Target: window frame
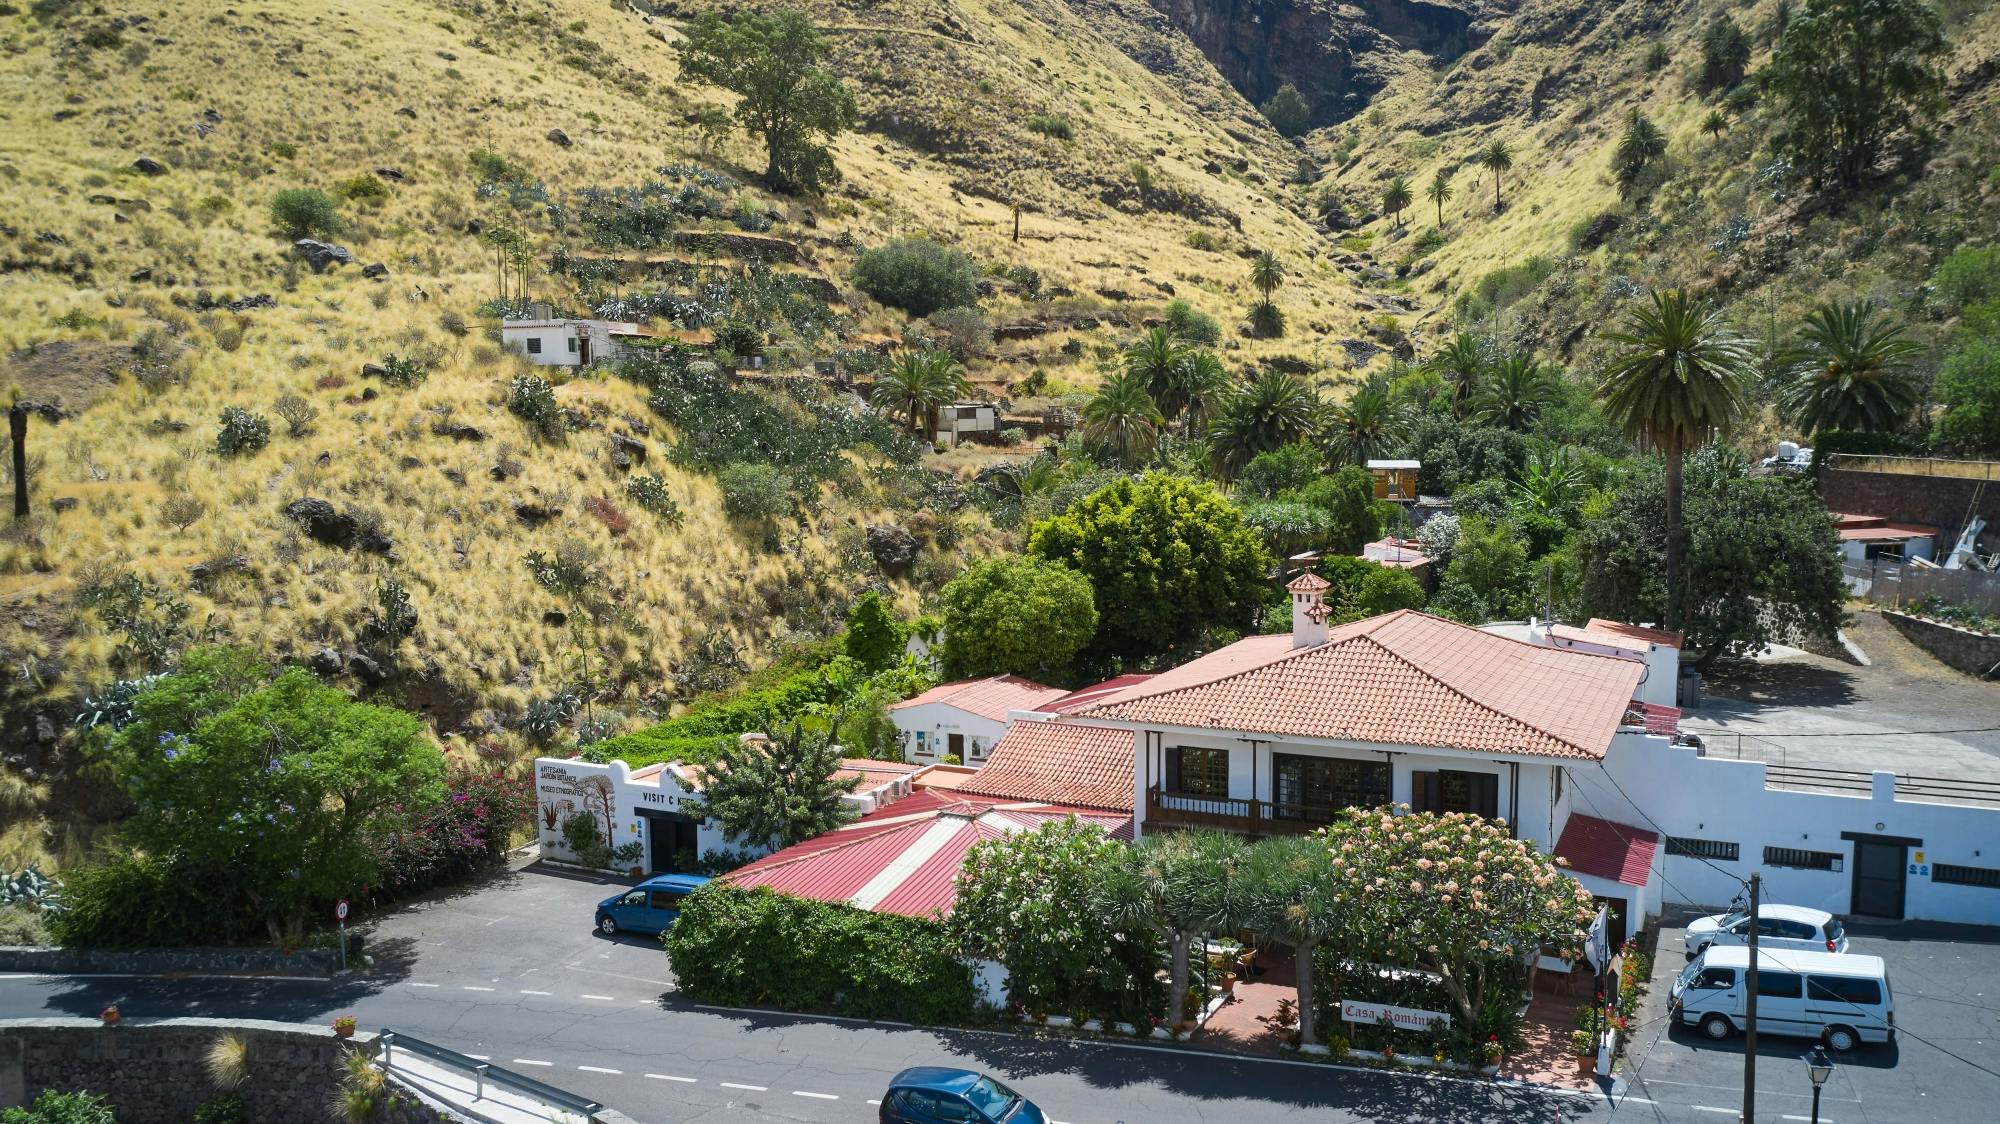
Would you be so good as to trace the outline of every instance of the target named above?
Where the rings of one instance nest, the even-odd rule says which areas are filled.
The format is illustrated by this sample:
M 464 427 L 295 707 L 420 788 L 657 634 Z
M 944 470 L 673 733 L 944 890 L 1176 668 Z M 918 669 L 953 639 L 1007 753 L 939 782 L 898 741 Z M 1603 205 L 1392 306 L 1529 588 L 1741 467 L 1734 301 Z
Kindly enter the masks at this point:
M 1166 780 L 1168 794 L 1209 799 L 1229 799 L 1230 750 L 1223 748 L 1179 745 L 1166 748 Z M 1190 754 L 1200 760 L 1198 767 L 1191 772 L 1189 765 Z
M 1804 976 L 1796 973 L 1759 968 L 1757 972 L 1758 993 L 1760 999 L 1804 999 Z M 1789 981 L 1790 994 L 1783 987 L 1774 989 L 1766 985 L 1774 982 Z
M 525 338 L 524 342 L 526 355 L 539 355 L 543 353 L 543 340 L 538 336 L 531 335 Z

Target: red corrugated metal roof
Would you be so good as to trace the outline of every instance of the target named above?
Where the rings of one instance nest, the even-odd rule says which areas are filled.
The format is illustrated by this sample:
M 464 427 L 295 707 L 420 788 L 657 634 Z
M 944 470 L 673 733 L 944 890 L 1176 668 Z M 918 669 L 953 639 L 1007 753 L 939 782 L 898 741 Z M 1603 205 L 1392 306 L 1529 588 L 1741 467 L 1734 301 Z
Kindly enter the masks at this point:
M 988 719 L 1004 722 L 1012 710 L 1038 710 L 1066 694 L 1062 689 L 1050 687 L 1014 675 L 1002 675 L 984 679 L 959 681 L 940 685 L 891 707 L 892 712 L 929 703 L 943 703 Z
M 932 817 L 840 839 L 837 831 L 780 852 L 726 875 L 728 881 L 746 888 L 768 886 L 777 891 L 820 900 L 836 901 L 849 899 L 931 827 Z M 833 844 L 802 851 L 798 849 L 829 838 Z
M 1580 814 L 1572 814 L 1566 824 L 1555 849 L 1555 855 L 1566 860 L 1572 870 L 1634 886 L 1645 886 L 1649 880 L 1651 865 L 1658 846 L 1658 835 L 1651 831 Z

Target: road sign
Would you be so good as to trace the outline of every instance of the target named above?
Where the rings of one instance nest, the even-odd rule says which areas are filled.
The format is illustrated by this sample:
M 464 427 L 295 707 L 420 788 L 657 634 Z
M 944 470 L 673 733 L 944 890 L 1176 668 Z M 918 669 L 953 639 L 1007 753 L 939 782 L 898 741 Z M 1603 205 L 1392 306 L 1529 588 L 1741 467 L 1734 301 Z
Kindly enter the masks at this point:
M 337 902 L 335 910 L 337 921 L 343 921 L 348 917 L 349 911 L 349 901 L 342 899 Z

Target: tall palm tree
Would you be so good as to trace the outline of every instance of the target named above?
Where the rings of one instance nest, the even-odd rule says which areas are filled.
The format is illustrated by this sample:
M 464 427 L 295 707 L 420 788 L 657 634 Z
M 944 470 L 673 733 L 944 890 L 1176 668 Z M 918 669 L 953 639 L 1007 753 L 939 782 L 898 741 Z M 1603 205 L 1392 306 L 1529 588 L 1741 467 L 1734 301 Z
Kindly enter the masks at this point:
M 1183 364 L 1181 389 L 1182 399 L 1181 420 L 1186 433 L 1196 435 L 1203 433 L 1228 402 L 1230 394 L 1230 378 L 1219 356 L 1209 350 L 1193 350 Z
M 1619 348 L 1605 369 L 1598 391 L 1609 417 L 1620 423 L 1629 439 L 1647 438 L 1666 459 L 1666 627 L 1676 628 L 1680 621 L 1681 504 L 1683 459 L 1687 450 L 1726 430 L 1744 409 L 1746 389 L 1752 377 L 1755 356 L 1749 344 L 1727 328 L 1717 310 L 1683 290 L 1654 291 L 1650 302 L 1630 309 L 1622 326 L 1601 336 Z
M 1426 190 L 1426 197 L 1435 203 L 1437 210 L 1437 223 L 1441 227 L 1444 223 L 1442 212 L 1443 205 L 1452 198 L 1454 193 L 1451 183 L 1451 169 L 1440 166 Z
M 1711 137 L 1717 137 L 1728 131 L 1731 126 L 1728 116 L 1719 108 L 1710 110 L 1700 124 L 1700 128 L 1703 133 Z
M 1185 406 L 1184 388 L 1185 372 L 1190 350 L 1178 341 L 1165 326 L 1152 329 L 1137 343 L 1125 351 L 1122 357 L 1122 367 L 1125 374 L 1134 378 L 1143 386 L 1168 420 L 1177 417 Z
M 1505 358 L 1493 366 L 1489 375 L 1473 393 L 1468 404 L 1473 417 L 1519 431 L 1527 430 L 1557 393 L 1556 374 L 1526 353 L 1516 353 Z
M 1906 326 L 1879 314 L 1868 301 L 1824 303 L 1808 315 L 1799 341 L 1784 355 L 1784 378 L 1778 394 L 1778 408 L 1809 432 L 1818 433 L 1834 429 L 1878 432 L 1896 429 L 1918 403 L 1918 386 L 1909 371 L 1909 361 L 1924 350 L 1919 343 L 1902 338 Z
M 1272 291 L 1281 285 L 1286 275 L 1286 270 L 1281 258 L 1271 251 L 1260 251 L 1251 262 L 1251 282 L 1260 290 L 1264 303 L 1269 303 Z
M 1323 437 L 1331 462 L 1362 465 L 1382 456 L 1400 441 L 1404 430 L 1404 414 L 1391 400 L 1385 386 L 1370 384 L 1359 388 L 1347 402 L 1335 405 L 1328 412 Z
M 911 429 L 928 435 L 930 419 L 936 410 L 966 393 L 968 386 L 964 369 L 945 350 L 905 351 L 884 373 L 872 392 L 872 399 L 877 406 L 906 416 Z
M 1081 411 L 1081 429 L 1085 439 L 1114 449 L 1120 463 L 1130 466 L 1145 458 L 1151 452 L 1165 420 L 1142 381 L 1132 374 L 1121 371 L 1109 376 Z
M 1484 341 L 1472 333 L 1460 332 L 1424 362 L 1425 368 L 1441 377 L 1452 386 L 1455 413 L 1459 411 L 1468 401 L 1472 393 L 1483 380 L 1490 363 L 1489 351 Z
M 1401 212 L 1412 204 L 1413 196 L 1409 183 L 1404 176 L 1396 176 L 1384 187 L 1381 200 L 1383 209 L 1393 214 L 1398 229 L 1402 226 Z
M 1237 390 L 1209 429 L 1211 455 L 1224 475 L 1231 477 L 1258 454 L 1312 436 L 1319 409 L 1316 393 L 1298 376 L 1268 368 Z
M 1503 139 L 1495 138 L 1476 158 L 1478 165 L 1494 173 L 1496 194 L 1495 211 L 1501 208 L 1501 178 L 1504 173 L 1512 169 L 1514 162 L 1514 151 L 1511 145 Z
M 1668 143 L 1665 134 L 1636 107 L 1629 112 L 1626 128 L 1614 152 L 1614 164 L 1621 198 L 1627 198 L 1638 186 L 1641 174 L 1651 164 L 1665 155 Z

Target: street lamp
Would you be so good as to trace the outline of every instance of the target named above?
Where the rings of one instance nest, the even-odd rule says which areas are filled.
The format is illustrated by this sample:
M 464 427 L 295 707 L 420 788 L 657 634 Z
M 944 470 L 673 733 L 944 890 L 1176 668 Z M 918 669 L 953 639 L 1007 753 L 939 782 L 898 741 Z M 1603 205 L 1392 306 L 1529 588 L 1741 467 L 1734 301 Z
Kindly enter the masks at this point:
M 1806 1063 L 1813 1090 L 1811 1118 L 1813 1124 L 1818 1124 L 1820 1099 L 1822 1087 L 1832 1074 L 1835 1067 L 1822 1046 L 1815 1046 L 1802 1060 Z

